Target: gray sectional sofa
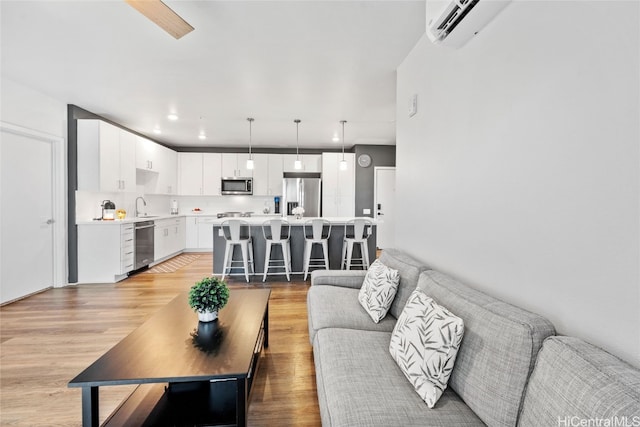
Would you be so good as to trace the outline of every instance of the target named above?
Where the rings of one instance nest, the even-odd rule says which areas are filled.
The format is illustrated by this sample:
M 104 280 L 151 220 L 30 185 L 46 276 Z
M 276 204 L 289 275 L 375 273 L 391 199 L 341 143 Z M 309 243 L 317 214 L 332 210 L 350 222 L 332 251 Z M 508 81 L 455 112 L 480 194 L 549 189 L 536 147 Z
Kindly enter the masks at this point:
M 616 417 L 640 424 L 640 371 L 604 351 L 574 338 L 555 336 L 554 326 L 544 318 L 486 295 L 431 269 L 399 250 L 386 249 L 379 258 L 382 263 L 400 272 L 400 282 L 396 296 L 387 316 L 376 325 L 358 302 L 358 293 L 366 272 L 354 271 L 317 270 L 313 272 L 307 298 L 309 334 L 313 350 L 317 381 L 317 390 L 323 426 L 515 426 L 571 426 L 582 420 Z M 410 294 L 418 286 L 427 294 L 464 320 L 465 332 L 447 388 L 433 409 L 429 409 L 403 374 L 389 353 L 389 341 L 395 324 Z

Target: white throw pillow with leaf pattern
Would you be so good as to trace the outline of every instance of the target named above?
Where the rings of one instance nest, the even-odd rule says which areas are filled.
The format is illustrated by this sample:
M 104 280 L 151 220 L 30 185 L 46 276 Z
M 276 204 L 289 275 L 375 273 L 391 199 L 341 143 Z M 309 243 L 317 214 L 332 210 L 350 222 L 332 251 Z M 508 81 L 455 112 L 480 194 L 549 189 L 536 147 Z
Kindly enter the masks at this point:
M 378 260 L 375 260 L 370 266 L 366 274 L 358 296 L 359 301 L 375 323 L 377 323 L 385 317 L 395 297 L 400 279 L 398 271 L 388 267 Z
M 445 390 L 454 365 L 458 350 L 463 336 L 464 328 L 463 320 L 453 314 L 430 298 L 421 289 L 416 289 L 410 296 L 393 330 L 389 348 L 391 355 L 422 399 L 432 408 Z

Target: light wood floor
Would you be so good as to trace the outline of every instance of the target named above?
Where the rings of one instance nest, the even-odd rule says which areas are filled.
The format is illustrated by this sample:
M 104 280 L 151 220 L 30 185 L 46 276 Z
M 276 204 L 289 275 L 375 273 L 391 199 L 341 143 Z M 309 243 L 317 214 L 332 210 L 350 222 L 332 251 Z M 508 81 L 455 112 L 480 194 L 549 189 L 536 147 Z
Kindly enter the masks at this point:
M 212 254 L 205 254 L 197 260 L 174 273 L 154 274 L 138 274 L 117 284 L 79 285 L 49 290 L 0 308 L 0 426 L 81 426 L 81 389 L 66 387 L 69 381 L 178 294 L 212 271 Z M 249 284 L 234 278 L 228 281 L 230 287 L 268 287 L 272 289 L 270 304 L 270 345 L 264 352 L 252 393 L 248 420 L 250 426 L 320 426 L 312 350 L 308 340 L 306 301 L 308 285 L 299 278 L 289 283 L 279 276 L 271 276 L 264 285 L 260 280 Z M 100 388 L 100 417 L 102 422 L 132 390 L 132 385 Z

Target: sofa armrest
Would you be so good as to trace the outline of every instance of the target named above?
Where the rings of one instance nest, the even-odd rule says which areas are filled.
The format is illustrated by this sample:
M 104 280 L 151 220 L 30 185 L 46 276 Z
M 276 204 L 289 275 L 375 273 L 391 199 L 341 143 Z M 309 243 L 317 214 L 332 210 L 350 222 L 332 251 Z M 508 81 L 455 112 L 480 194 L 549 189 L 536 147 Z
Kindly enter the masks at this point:
M 366 270 L 314 270 L 311 274 L 311 286 L 325 285 L 338 286 L 359 289 L 362 285 L 365 276 L 367 272 Z

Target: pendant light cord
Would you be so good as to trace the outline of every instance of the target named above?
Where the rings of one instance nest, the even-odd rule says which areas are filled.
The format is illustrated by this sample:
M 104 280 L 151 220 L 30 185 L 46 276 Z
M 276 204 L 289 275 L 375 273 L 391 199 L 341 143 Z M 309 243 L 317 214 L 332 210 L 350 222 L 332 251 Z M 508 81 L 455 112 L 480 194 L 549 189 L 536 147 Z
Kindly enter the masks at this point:
M 250 129 L 249 128 L 250 132 L 249 149 L 249 159 L 252 159 L 252 122 L 255 120 L 252 118 L 247 118 L 247 121 L 249 121 Z
M 296 124 L 296 160 L 299 160 L 299 139 L 298 126 L 301 121 L 299 119 L 295 119 L 294 121 Z

